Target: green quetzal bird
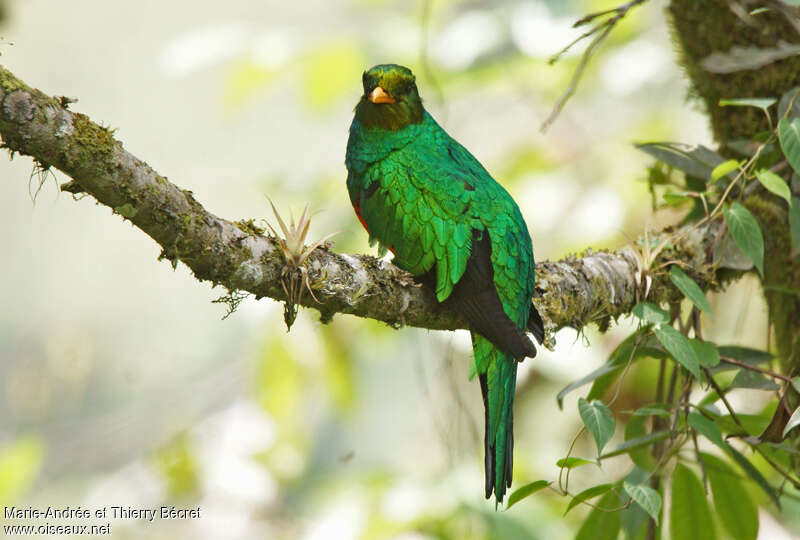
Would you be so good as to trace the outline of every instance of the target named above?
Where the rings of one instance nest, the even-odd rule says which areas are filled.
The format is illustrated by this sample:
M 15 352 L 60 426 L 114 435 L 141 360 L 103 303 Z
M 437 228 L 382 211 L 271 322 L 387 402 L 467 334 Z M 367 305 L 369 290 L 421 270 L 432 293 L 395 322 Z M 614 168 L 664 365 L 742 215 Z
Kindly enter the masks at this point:
M 363 74 L 363 92 L 350 127 L 346 158 L 348 192 L 356 214 L 374 242 L 394 253 L 394 264 L 416 276 L 423 285 L 433 288 L 438 301 L 448 304 L 469 322 L 474 352 L 474 371 L 479 377 L 485 409 L 485 498 L 493 493 L 500 503 L 512 480 L 513 427 L 513 404 L 518 362 L 537 353 L 525 330 L 531 331 L 541 344 L 544 336 L 543 323 L 532 302 L 534 283 L 534 263 L 532 243 L 520 209 L 509 194 L 462 145 L 449 136 L 424 109 L 412 72 L 406 67 L 391 64 L 375 66 Z

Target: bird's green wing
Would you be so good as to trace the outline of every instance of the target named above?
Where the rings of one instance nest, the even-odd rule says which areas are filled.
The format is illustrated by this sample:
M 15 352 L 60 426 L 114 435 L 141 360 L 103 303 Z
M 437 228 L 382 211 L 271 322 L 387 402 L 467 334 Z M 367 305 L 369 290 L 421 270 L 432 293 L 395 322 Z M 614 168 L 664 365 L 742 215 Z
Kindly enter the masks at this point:
M 469 184 L 470 172 L 455 166 L 441 154 L 442 148 L 414 144 L 397 151 L 370 167 L 366 174 L 358 203 L 359 212 L 372 238 L 394 252 L 396 265 L 414 274 L 422 274 L 436 267 L 436 295 L 440 302 L 449 297 L 455 285 L 464 273 L 471 250 L 473 228 L 482 228 L 480 221 L 473 213 L 474 188 Z

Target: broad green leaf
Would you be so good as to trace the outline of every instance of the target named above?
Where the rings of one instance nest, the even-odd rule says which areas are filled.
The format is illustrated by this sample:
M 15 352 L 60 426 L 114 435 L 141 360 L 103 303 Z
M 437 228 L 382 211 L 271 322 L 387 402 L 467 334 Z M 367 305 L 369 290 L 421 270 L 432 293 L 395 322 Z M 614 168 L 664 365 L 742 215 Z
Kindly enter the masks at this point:
M 674 193 L 664 193 L 663 196 L 664 202 L 670 206 L 676 207 L 682 204 L 693 200 L 693 197 L 684 194 Z
M 739 466 L 770 498 L 778 508 L 782 508 L 777 493 L 758 469 L 755 468 L 750 461 L 731 445 L 726 443 L 725 448 L 726 452 L 734 459 Z
M 664 310 L 652 303 L 648 302 L 639 302 L 633 307 L 632 311 L 633 315 L 643 321 L 656 324 L 661 323 L 665 323 L 669 321 L 669 314 Z
M 657 524 L 659 521 L 659 515 L 661 510 L 662 502 L 661 497 L 657 491 L 647 486 L 639 484 L 632 484 L 624 481 L 623 486 L 628 495 L 648 513 Z
M 670 270 L 670 278 L 673 283 L 683 294 L 687 298 L 699 309 L 705 312 L 711 316 L 712 312 L 711 307 L 704 293 L 694 280 L 690 277 L 681 269 L 677 266 L 673 265 Z
M 800 393 L 800 377 L 795 377 L 791 379 L 791 383 L 795 390 Z
M 580 528 L 576 536 L 576 540 L 616 540 L 619 534 L 621 525 L 620 516 L 620 512 L 611 510 L 617 509 L 621 506 L 619 498 L 613 491 L 608 491 L 597 503 L 597 508 L 592 509 Z
M 563 408 L 563 399 L 568 393 L 578 388 L 603 376 L 618 370 L 623 367 L 623 364 L 606 364 L 594 370 L 585 376 L 569 384 L 560 391 L 557 395 L 557 402 L 560 409 Z
M 693 146 L 677 143 L 659 142 L 636 144 L 636 147 L 661 161 L 690 175 L 703 180 L 710 178 L 713 168 L 726 161 L 722 156 L 702 145 Z
M 742 428 L 748 434 L 756 436 L 764 432 L 771 420 L 774 414 L 776 402 L 774 402 L 772 407 L 768 406 L 761 413 L 755 414 L 746 414 L 740 413 L 736 415 L 738 422 L 729 415 L 721 415 L 715 418 L 715 422 L 721 431 L 729 433 L 741 433 Z
M 733 239 L 736 244 L 741 250 L 754 264 L 763 278 L 764 242 L 762 232 L 756 219 L 745 207 L 738 202 L 734 202 L 732 205 L 723 207 L 723 211 L 726 223 Z
M 792 106 L 791 111 L 788 112 L 788 119 L 790 120 L 796 117 L 800 117 L 800 85 L 786 92 L 781 98 L 778 105 L 778 118 L 783 118 L 786 114 L 791 104 Z
M 719 346 L 718 349 L 720 354 L 721 360 L 720 364 L 710 370 L 715 373 L 728 370 L 739 369 L 739 366 L 726 362 L 724 358 L 731 358 L 740 362 L 755 366 L 761 364 L 769 362 L 773 359 L 773 355 L 768 352 L 750 348 L 737 346 Z
M 777 390 L 781 387 L 773 381 L 758 373 L 747 369 L 741 369 L 737 374 L 729 386 L 731 388 L 746 388 L 771 391 L 773 390 Z
M 735 99 L 723 99 L 719 100 L 719 106 L 749 106 L 765 110 L 778 101 L 776 98 L 737 98 Z
M 520 487 L 509 496 L 508 503 L 506 509 L 510 508 L 519 501 L 543 489 L 551 484 L 552 482 L 544 480 L 538 480 Z
M 648 513 L 639 504 L 628 504 L 634 500 L 628 493 L 623 491 L 623 503 L 630 505 L 621 511 L 621 519 L 622 529 L 627 540 L 644 539 L 648 521 L 651 521 Z M 651 477 L 651 473 L 636 466 L 627 474 L 622 481 L 634 485 L 646 484 Z M 655 537 L 660 539 L 660 532 L 661 524 L 657 524 Z M 663 498 L 663 494 L 660 490 L 656 490 L 661 497 Z M 663 482 L 659 484 L 663 487 Z
M 573 508 L 579 504 L 607 492 L 613 488 L 615 484 L 607 483 L 591 487 L 579 493 L 573 497 L 563 515 L 565 515 Z
M 589 402 L 583 398 L 579 398 L 578 403 L 579 413 L 587 429 L 592 435 L 595 440 L 599 455 L 603 448 L 613 435 L 615 430 L 615 420 L 609 408 L 600 400 L 596 400 Z
M 700 379 L 699 364 L 697 357 L 687 338 L 670 326 L 662 324 L 655 327 L 654 332 L 656 337 L 672 356 L 691 373 L 695 378 Z
M 720 355 L 716 345 L 712 342 L 702 342 L 695 338 L 689 340 L 691 345 L 694 350 L 699 362 L 700 366 L 709 368 L 717 366 L 720 362 Z
M 635 416 L 654 416 L 669 417 L 670 413 L 666 405 L 662 404 L 655 404 L 647 406 L 641 407 L 629 413 Z
M 21 496 L 32 486 L 42 467 L 44 456 L 44 446 L 39 439 L 32 437 L 22 437 L 11 443 L 0 448 L 0 506 L 12 503 Z
M 800 425 L 800 406 L 792 414 L 783 431 L 782 436 L 785 438 L 790 431 L 796 427 Z
M 647 435 L 649 431 L 648 426 L 648 417 L 644 416 L 634 416 L 625 424 L 624 435 L 625 441 L 637 440 Z M 653 471 L 657 465 L 647 445 L 639 448 L 631 449 L 628 452 L 631 459 L 638 468 L 644 471 Z
M 689 425 L 711 442 L 724 450 L 726 446 L 719 429 L 715 423 L 696 411 L 689 412 L 688 419 Z
M 800 118 L 795 118 L 791 120 L 781 119 L 778 126 L 778 132 L 780 144 L 784 154 L 797 175 L 800 174 Z
M 670 518 L 670 528 L 672 532 L 672 540 L 693 540 L 697 539 L 712 540 L 716 538 L 713 522 L 714 520 L 708 504 L 702 483 L 692 471 L 683 464 L 678 463 L 673 473 Z
M 760 183 L 770 192 L 781 197 L 791 204 L 791 192 L 789 186 L 784 179 L 768 169 L 757 169 L 755 173 Z
M 627 453 L 645 446 L 649 446 L 655 442 L 666 439 L 670 436 L 669 430 L 662 430 L 626 441 L 604 454 L 600 456 L 601 460 Z
M 800 198 L 796 197 L 792 197 L 792 201 L 790 207 L 789 219 L 790 223 L 791 244 L 795 252 L 800 252 Z
M 557 461 L 556 465 L 561 468 L 571 469 L 577 467 L 588 464 L 593 464 L 597 465 L 597 461 L 588 460 L 583 458 L 575 457 L 570 457 L 566 458 L 562 458 Z
M 757 536 L 759 523 L 757 506 L 753 502 L 740 477 L 727 463 L 715 456 L 702 452 L 702 458 L 711 489 L 716 513 L 730 536 L 736 540 L 755 540 Z
M 714 182 L 727 175 L 732 172 L 736 171 L 739 167 L 739 162 L 736 160 L 728 160 L 718 165 L 712 170 L 711 175 L 711 181 Z

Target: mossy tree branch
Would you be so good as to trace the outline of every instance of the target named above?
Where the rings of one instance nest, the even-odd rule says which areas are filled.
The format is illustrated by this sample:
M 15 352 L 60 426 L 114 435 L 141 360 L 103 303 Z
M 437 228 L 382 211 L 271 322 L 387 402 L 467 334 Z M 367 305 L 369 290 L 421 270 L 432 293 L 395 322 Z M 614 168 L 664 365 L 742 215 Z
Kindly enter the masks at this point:
M 67 108 L 68 103 L 33 89 L 0 66 L 0 135 L 9 151 L 31 156 L 41 168 L 55 167 L 74 179 L 61 189 L 89 194 L 146 233 L 163 248 L 162 258 L 185 263 L 199 280 L 211 281 L 233 291 L 245 291 L 260 297 L 286 300 L 281 278 L 287 267 L 276 239 L 262 234 L 251 222 L 231 222 L 209 213 L 188 191 L 180 189 L 122 147 L 110 130 Z M 324 246 L 313 251 L 306 263 L 310 284 L 318 301 L 306 294 L 300 304 L 319 309 L 325 321 L 338 312 L 380 320 L 393 325 L 408 325 L 433 329 L 466 328 L 466 322 L 414 282 L 409 275 L 390 264 L 370 256 L 338 254 Z M 535 301 L 550 331 L 565 326 L 581 327 L 594 321 L 605 327 L 611 319 L 627 313 L 642 296 L 648 275 L 637 276 L 639 248 L 627 247 L 615 252 L 587 252 L 582 255 L 537 264 L 537 283 Z M 643 269 L 656 268 L 667 260 L 682 263 L 703 288 L 719 288 L 718 269 L 708 263 L 721 226 L 717 220 L 698 228 L 662 231 L 649 239 L 652 245 L 666 241 L 667 247 Z M 680 299 L 663 269 L 651 273 L 650 297 L 659 302 Z
M 693 94 L 702 100 L 709 116 L 714 136 L 721 145 L 721 152 L 726 152 L 726 144 L 739 138 L 751 138 L 757 133 L 772 129 L 762 111 L 751 107 L 719 107 L 719 100 L 727 98 L 779 97 L 800 84 L 800 55 L 796 54 L 766 62 L 754 69 L 743 68 L 724 73 L 709 71 L 703 60 L 714 54 L 728 55 L 737 51 L 773 51 L 782 46 L 800 44 L 800 8 L 776 1 L 765 3 L 770 9 L 757 15 L 747 15 L 757 5 L 753 2 L 732 2 L 724 0 L 672 0 L 669 9 L 676 39 L 681 47 L 681 61 L 691 81 Z M 762 281 L 778 350 L 786 373 L 800 374 L 800 295 L 786 292 L 800 290 L 800 266 L 792 255 L 788 215 L 785 202 L 764 191 L 758 191 L 743 201 L 758 219 L 765 234 L 765 273 Z

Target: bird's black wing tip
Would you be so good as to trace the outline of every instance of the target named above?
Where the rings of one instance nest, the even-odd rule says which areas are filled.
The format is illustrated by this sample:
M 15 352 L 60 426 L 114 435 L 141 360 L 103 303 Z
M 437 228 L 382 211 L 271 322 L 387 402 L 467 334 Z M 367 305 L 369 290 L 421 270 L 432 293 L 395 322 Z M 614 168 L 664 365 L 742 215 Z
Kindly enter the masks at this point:
M 543 344 L 545 335 L 544 332 L 544 324 L 541 316 L 534 305 L 531 304 L 529 319 L 527 324 L 527 328 L 534 336 L 539 344 Z

